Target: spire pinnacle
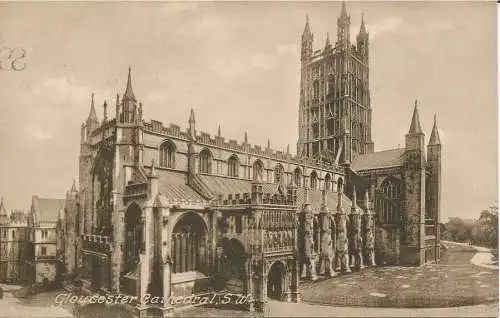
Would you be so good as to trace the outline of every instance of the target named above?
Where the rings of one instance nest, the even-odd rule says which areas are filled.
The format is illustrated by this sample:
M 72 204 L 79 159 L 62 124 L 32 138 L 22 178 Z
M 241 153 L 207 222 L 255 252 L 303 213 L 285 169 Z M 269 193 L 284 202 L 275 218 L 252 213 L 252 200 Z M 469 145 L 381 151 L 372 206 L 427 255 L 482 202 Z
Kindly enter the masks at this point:
M 364 18 L 364 13 L 362 13 L 361 21 L 360 32 L 361 33 L 366 33 L 366 28 Z
M 105 99 L 103 106 L 103 123 L 107 121 L 107 102 Z
M 437 126 L 437 123 L 436 114 L 434 114 L 434 123 L 432 131 L 429 142 L 429 145 L 440 145 L 441 143 L 439 133 Z
M 77 192 L 76 185 L 76 179 L 73 179 L 73 183 L 70 191 L 73 192 Z
M 127 85 L 124 97 L 135 101 L 136 99 L 132 89 L 131 72 L 131 68 L 129 65 L 128 74 Z
M 309 16 L 307 13 L 306 18 L 306 23 L 305 25 L 303 34 L 305 35 L 307 34 L 311 34 L 311 32 L 309 22 Z
M 91 98 L 91 105 L 88 119 L 93 120 L 97 120 L 97 117 L 94 104 L 94 93 L 92 93 Z
M 156 161 L 153 157 L 151 164 L 151 168 L 150 175 L 151 177 L 155 177 L 156 175 Z
M 267 148 L 270 149 L 271 148 L 270 145 L 270 139 L 268 139 L 267 144 Z
M 5 207 L 3 195 L 0 200 L 0 215 L 8 216 L 8 213 L 6 208 Z
M 346 8 L 346 1 L 344 0 L 342 0 L 341 16 L 342 17 L 346 17 L 348 16 Z
M 327 48 L 331 47 L 330 36 L 329 37 L 329 32 L 327 32 L 326 42 L 325 44 L 325 48 Z
M 245 131 L 244 136 L 244 140 L 245 144 L 248 143 L 247 131 Z
M 415 105 L 413 114 L 410 128 L 409 133 L 412 134 L 420 134 L 422 133 L 422 129 L 420 123 L 418 109 L 418 100 L 415 100 Z
M 189 123 L 195 123 L 195 115 L 194 110 L 192 107 L 190 113 Z
M 221 128 L 219 123 L 218 128 L 218 137 L 221 137 Z

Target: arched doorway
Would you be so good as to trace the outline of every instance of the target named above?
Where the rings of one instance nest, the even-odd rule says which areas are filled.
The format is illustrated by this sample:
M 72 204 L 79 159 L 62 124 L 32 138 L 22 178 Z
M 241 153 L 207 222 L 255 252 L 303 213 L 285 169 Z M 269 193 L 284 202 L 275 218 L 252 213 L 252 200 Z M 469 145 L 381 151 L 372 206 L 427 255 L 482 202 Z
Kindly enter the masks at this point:
M 229 239 L 224 239 L 222 243 L 223 252 L 221 256 L 221 265 L 218 271 L 221 273 L 224 280 L 223 282 L 225 289 L 233 293 L 244 293 L 245 266 L 245 261 L 246 257 L 245 253 L 245 249 L 242 243 L 235 239 L 227 240 Z
M 276 260 L 272 265 L 268 272 L 267 289 L 267 294 L 268 298 L 276 299 L 281 301 L 284 291 L 284 287 L 285 271 L 286 273 L 285 267 L 282 262 Z
M 142 211 L 136 203 L 132 203 L 127 210 L 125 216 L 125 236 L 124 263 L 124 272 L 127 273 L 135 269 L 138 263 L 139 259 L 139 255 L 143 247 L 143 232 Z
M 205 224 L 202 218 L 194 212 L 188 212 L 180 218 L 174 227 L 172 235 L 171 256 L 172 254 L 172 269 L 173 273 L 179 273 L 193 271 L 206 272 L 206 234 L 207 232 Z

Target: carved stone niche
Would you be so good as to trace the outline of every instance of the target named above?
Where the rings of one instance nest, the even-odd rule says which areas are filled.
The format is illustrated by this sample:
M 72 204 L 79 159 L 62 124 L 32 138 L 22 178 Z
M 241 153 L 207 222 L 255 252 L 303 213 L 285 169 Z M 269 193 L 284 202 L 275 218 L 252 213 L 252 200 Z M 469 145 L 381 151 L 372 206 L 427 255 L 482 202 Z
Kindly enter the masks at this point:
M 165 226 L 169 223 L 168 222 L 169 217 L 165 215 L 163 215 L 162 218 L 163 226 Z

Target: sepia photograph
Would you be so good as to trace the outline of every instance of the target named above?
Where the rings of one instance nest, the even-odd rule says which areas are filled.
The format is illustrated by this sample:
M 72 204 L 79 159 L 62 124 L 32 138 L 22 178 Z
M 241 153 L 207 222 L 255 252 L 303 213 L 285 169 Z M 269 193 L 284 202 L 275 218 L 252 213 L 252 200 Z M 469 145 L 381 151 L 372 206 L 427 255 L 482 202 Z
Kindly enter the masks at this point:
M 498 14 L 496 1 L 336 1 L 0 1 L 0 317 L 140 318 L 145 317 L 499 317 L 498 218 Z

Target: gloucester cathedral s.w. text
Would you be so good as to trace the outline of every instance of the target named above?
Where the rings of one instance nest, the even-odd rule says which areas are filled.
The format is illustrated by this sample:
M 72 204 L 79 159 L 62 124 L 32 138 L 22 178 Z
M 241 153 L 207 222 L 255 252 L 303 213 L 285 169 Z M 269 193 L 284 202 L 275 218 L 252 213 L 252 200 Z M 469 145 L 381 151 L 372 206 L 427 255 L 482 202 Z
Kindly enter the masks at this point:
M 187 128 L 157 120 L 145 121 L 142 114 L 148 110 L 136 97 L 130 68 L 124 92 L 117 100 L 114 111 L 105 101 L 102 121 L 98 120 L 92 95 L 89 117 L 81 124 L 81 144 L 79 160 L 79 186 L 68 191 L 65 220 L 65 276 L 83 282 L 83 287 L 108 293 L 137 296 L 136 308 L 140 312 L 149 306 L 141 296 L 147 294 L 159 297 L 202 295 L 218 290 L 251 296 L 245 306 L 250 310 L 264 310 L 269 296 L 285 301 L 300 301 L 300 285 L 302 281 L 361 270 L 369 266 L 417 266 L 430 262 L 438 262 L 440 257 L 439 227 L 441 172 L 441 146 L 436 121 L 426 148 L 416 101 L 405 139 L 405 147 L 375 152 L 371 134 L 372 114 L 369 85 L 369 37 L 363 20 L 355 44 L 350 41 L 350 18 L 343 3 L 338 23 L 337 39 L 333 44 L 328 37 L 323 49 L 313 50 L 313 35 L 307 18 L 301 41 L 301 74 L 297 152 L 275 150 L 249 144 L 246 135 L 242 141 L 227 140 L 220 134 L 210 135 L 197 128 L 195 111 L 186 109 Z M 167 313 L 172 310 L 173 304 L 164 302 L 155 306 Z

